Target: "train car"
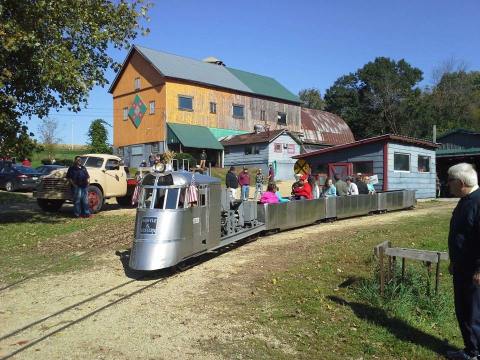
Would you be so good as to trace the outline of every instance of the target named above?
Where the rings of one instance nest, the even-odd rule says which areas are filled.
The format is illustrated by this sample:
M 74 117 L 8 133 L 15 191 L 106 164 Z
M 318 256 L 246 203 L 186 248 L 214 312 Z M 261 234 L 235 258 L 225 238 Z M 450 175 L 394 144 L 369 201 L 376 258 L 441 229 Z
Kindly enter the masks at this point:
M 323 198 L 315 200 L 302 200 L 276 204 L 258 204 L 254 201 L 244 201 L 231 199 L 217 178 L 184 171 L 148 174 L 142 179 L 135 224 L 135 235 L 130 256 L 129 265 L 134 270 L 155 270 L 171 267 L 187 259 L 266 231 L 281 231 L 303 226 L 330 219 L 339 219 L 388 211 L 410 208 L 415 205 L 415 192 L 403 190 L 364 195 Z

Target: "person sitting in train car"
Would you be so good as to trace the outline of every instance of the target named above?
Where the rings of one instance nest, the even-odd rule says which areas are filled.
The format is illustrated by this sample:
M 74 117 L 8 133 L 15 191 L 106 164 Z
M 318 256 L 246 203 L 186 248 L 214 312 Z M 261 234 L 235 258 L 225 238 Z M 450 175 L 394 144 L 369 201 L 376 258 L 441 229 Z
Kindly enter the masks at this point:
M 279 200 L 276 194 L 275 195 L 276 189 L 276 185 L 273 183 L 269 183 L 267 187 L 267 189 L 262 195 L 260 199 L 260 203 L 265 204 L 270 204 L 279 203 Z
M 370 179 L 369 176 L 365 175 L 363 178 L 363 182 L 367 185 L 368 190 L 368 194 L 373 194 L 375 193 L 375 189 L 373 185 L 373 184 L 370 183 Z
M 335 185 L 337 192 L 337 196 L 343 196 L 347 195 L 348 190 L 348 186 L 346 182 L 342 180 L 339 174 L 334 174 L 335 184 Z
M 323 193 L 323 197 L 330 197 L 337 196 L 337 191 L 335 186 L 331 178 L 327 178 L 325 183 L 325 187 Z
M 295 188 L 294 193 L 295 199 L 298 200 L 305 200 L 303 199 L 312 200 L 313 196 L 311 187 L 307 180 L 307 175 L 303 175 L 300 179 L 299 184 L 299 186 Z
M 153 164 L 152 170 L 156 172 L 163 172 L 165 168 L 164 164 L 159 160 L 155 159 L 154 162 L 154 166 Z
M 276 191 L 275 193 L 280 203 L 290 202 L 289 201 L 291 200 L 288 198 L 282 197 L 281 193 L 280 192 L 278 187 L 276 185 Z
M 359 194 L 369 194 L 369 191 L 367 185 L 363 180 L 362 174 L 358 172 L 357 177 L 355 183 L 357 186 Z
M 301 175 L 299 174 L 294 174 L 295 181 L 292 185 L 292 188 L 291 195 L 295 195 L 295 190 L 296 188 L 301 186 L 300 179 Z
M 353 178 L 351 177 L 347 177 L 346 182 L 348 186 L 347 195 L 359 195 L 359 193 L 357 185 L 353 182 Z

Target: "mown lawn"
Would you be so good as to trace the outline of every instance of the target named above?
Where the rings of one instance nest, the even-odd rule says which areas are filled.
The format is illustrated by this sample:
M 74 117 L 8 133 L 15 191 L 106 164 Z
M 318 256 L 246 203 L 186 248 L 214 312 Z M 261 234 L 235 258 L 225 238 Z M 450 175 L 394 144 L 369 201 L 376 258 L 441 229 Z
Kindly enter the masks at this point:
M 81 268 L 90 262 L 88 257 L 78 258 L 84 253 L 115 239 L 112 235 L 119 233 L 123 239 L 132 233 L 134 216 L 116 215 L 98 215 L 90 219 L 78 219 L 70 217 L 66 213 L 53 214 L 31 211 L 0 213 L 0 283 L 7 284 L 18 280 L 28 275 L 47 268 L 51 269 L 47 273 Z
M 332 235 L 325 243 L 315 242 L 303 256 L 302 261 L 294 260 L 285 271 L 277 272 L 264 278 L 255 285 L 258 292 L 235 316 L 242 322 L 248 325 L 247 334 L 255 334 L 229 343 L 209 344 L 228 358 L 271 359 L 430 359 L 441 358 L 447 349 L 463 346 L 454 315 L 451 279 L 447 271 L 447 264 L 443 262 L 439 296 L 427 296 L 427 285 L 428 281 L 426 267 L 420 263 L 407 263 L 407 276 L 404 283 L 393 282 L 387 287 L 385 299 L 379 297 L 376 276 L 376 260 L 373 255 L 373 247 L 384 240 L 389 240 L 396 246 L 445 251 L 447 247 L 448 226 L 451 209 L 446 209 L 429 215 L 405 218 L 395 224 L 375 225 L 358 229 L 349 229 Z M 431 284 L 433 290 L 434 281 L 432 277 Z

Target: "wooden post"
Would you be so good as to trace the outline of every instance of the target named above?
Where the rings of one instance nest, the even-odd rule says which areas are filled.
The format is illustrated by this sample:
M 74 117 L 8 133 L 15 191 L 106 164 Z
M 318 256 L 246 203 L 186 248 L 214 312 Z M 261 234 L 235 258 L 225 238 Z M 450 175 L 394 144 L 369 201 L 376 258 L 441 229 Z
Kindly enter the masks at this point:
M 440 268 L 441 253 L 439 251 L 437 254 L 436 275 L 435 286 L 435 295 L 439 294 L 438 293 L 439 284 Z
M 404 281 L 405 275 L 405 264 L 406 260 L 403 256 L 402 259 L 402 263 L 401 276 L 401 280 Z
M 392 259 L 392 280 L 395 280 L 396 264 L 396 256 L 393 256 Z
M 384 249 L 383 247 L 379 247 L 379 254 L 380 280 L 380 295 L 383 296 L 384 296 L 385 275 L 384 272 Z
M 427 264 L 427 295 L 430 296 L 430 286 L 431 270 L 431 262 L 429 261 L 425 264 Z

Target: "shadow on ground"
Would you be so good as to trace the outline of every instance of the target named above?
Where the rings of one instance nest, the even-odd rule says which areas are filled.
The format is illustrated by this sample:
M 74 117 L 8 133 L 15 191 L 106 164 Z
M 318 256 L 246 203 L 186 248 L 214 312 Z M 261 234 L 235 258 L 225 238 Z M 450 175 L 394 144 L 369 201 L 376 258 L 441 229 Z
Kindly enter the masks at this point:
M 349 302 L 339 297 L 330 295 L 328 299 L 340 305 L 346 306 L 350 307 L 355 314 L 359 319 L 367 321 L 384 328 L 401 341 L 409 342 L 421 346 L 434 352 L 440 355 L 445 355 L 448 350 L 459 350 L 449 344 L 448 340 L 443 340 L 413 327 L 401 319 L 391 317 L 383 310 L 369 305 L 356 302 Z

